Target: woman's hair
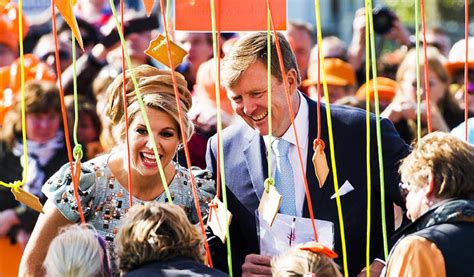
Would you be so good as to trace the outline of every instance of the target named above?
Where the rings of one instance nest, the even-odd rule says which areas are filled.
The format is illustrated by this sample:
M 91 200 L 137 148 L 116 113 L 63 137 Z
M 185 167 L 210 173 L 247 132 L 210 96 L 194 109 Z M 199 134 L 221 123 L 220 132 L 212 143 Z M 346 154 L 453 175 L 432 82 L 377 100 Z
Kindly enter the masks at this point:
M 434 132 L 425 136 L 413 147 L 413 151 L 403 160 L 399 169 L 401 176 L 402 182 L 421 188 L 428 184 L 430 174 L 434 174 L 435 185 L 434 190 L 436 198 L 443 199 L 454 198 L 469 199 L 474 200 L 474 146 L 463 141 L 450 134 L 439 132 Z
M 179 138 L 182 140 L 179 123 L 179 117 L 178 113 L 171 74 L 171 70 L 161 70 L 148 65 L 141 65 L 133 69 L 133 70 L 144 105 L 143 106 L 167 112 L 176 122 L 179 133 Z M 112 83 L 107 90 L 106 95 L 107 103 L 105 108 L 105 112 L 113 124 L 121 126 L 121 131 L 122 139 L 125 135 L 125 123 L 123 103 L 123 75 L 119 75 Z M 175 74 L 180 102 L 180 106 L 183 113 L 184 125 L 184 129 L 188 140 L 193 133 L 193 124 L 187 114 L 192 105 L 192 100 L 191 95 L 187 87 L 187 83 L 182 75 L 176 72 Z M 130 70 L 126 72 L 126 87 L 128 114 L 128 121 L 131 122 L 140 110 L 140 106 L 138 101 L 138 97 L 135 91 Z
M 108 262 L 108 258 L 104 240 L 102 240 L 92 226 L 87 226 L 87 228 L 83 228 L 79 225 L 71 225 L 62 229 L 60 234 L 54 238 L 50 245 L 45 259 L 43 265 L 46 270 L 46 276 L 82 277 L 97 276 L 110 276 L 110 268 Z
M 47 81 L 37 81 L 35 80 L 27 82 L 24 89 L 25 101 L 25 107 L 26 113 L 41 113 L 56 112 L 60 118 L 60 106 L 59 91 L 57 87 L 54 83 Z M 6 114 L 3 126 L 1 132 L 1 140 L 5 142 L 11 148 L 15 139 L 16 138 L 21 136 L 22 127 L 21 114 L 21 99 L 16 99 L 13 108 Z
M 149 202 L 144 205 L 134 205 L 128 212 L 119 229 L 116 241 L 116 250 L 119 261 L 119 267 L 121 271 L 127 272 L 132 270 L 147 262 L 154 261 L 162 261 L 178 257 L 186 257 L 201 262 L 205 261 L 202 251 L 202 245 L 203 239 L 199 232 L 188 220 L 184 210 L 177 205 L 153 202 Z
M 279 256 L 274 257 L 272 260 L 272 275 L 277 277 L 296 276 L 303 276 L 308 273 L 313 273 L 318 277 L 327 277 L 342 276 L 336 263 L 330 258 L 321 253 L 316 253 L 311 251 L 298 249 L 298 247 L 294 247 L 289 251 Z

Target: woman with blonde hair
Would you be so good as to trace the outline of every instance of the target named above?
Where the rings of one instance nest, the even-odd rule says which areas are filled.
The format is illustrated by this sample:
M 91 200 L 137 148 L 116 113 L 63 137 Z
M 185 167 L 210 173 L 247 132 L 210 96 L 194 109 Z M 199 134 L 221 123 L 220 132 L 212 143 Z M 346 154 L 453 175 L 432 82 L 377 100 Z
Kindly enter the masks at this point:
M 417 114 L 417 87 L 416 64 L 416 51 L 412 50 L 407 53 L 397 72 L 397 81 L 399 88 L 391 104 L 383 111 L 382 116 L 391 120 L 394 124 L 401 137 L 409 144 L 416 138 L 417 126 L 416 128 Z M 435 47 L 428 47 L 427 52 L 429 76 L 431 119 L 433 131 L 442 131 L 447 132 L 463 121 L 463 113 L 458 107 L 453 97 L 449 92 L 450 77 L 446 69 L 443 64 L 445 59 Z M 425 66 L 424 55 L 420 52 L 420 87 L 422 135 L 427 134 L 427 106 L 425 84 Z
M 337 254 L 330 249 L 318 242 L 311 242 L 309 243 L 303 244 L 292 248 L 285 253 L 275 257 L 272 260 L 272 275 L 277 277 L 296 276 L 306 276 L 329 277 L 337 277 L 342 276 L 337 265 L 332 259 L 337 258 Z
M 172 204 L 166 204 L 151 202 L 144 205 L 138 205 L 131 208 L 122 222 L 117 235 L 116 246 L 120 269 L 127 277 L 140 276 L 190 276 L 194 275 L 203 276 L 228 276 L 222 272 L 211 269 L 204 264 L 203 245 L 203 238 L 197 229 L 189 223 L 183 210 Z
M 71 225 L 62 229 L 60 234 L 51 242 L 43 265 L 46 271 L 46 276 L 83 277 L 106 277 L 110 276 L 110 269 L 105 246 L 105 242 L 96 232 L 91 226 L 84 228 L 79 225 Z
M 116 275 L 117 273 L 113 243 L 119 222 L 131 205 L 130 199 L 128 176 L 131 175 L 133 205 L 137 205 L 149 202 L 173 202 L 184 209 L 189 220 L 193 223 L 197 223 L 198 219 L 190 181 L 190 172 L 172 160 L 183 140 L 180 132 L 182 127 L 189 139 L 193 130 L 192 124 L 186 114 L 192 104 L 186 82 L 181 74 L 176 74 L 179 96 L 179 103 L 184 114 L 184 127 L 178 123 L 178 114 L 170 70 L 161 70 L 144 64 L 133 69 L 142 97 L 152 134 L 148 133 L 145 121 L 140 111 L 138 100 L 131 78 L 131 72 L 127 71 L 125 82 L 122 75 L 116 78 L 107 91 L 107 103 L 106 112 L 114 125 L 119 126 L 123 145 L 109 154 L 93 159 L 83 164 L 79 184 L 78 192 L 86 221 L 94 227 L 102 238 L 107 241 L 112 269 Z M 20 269 L 20 274 L 37 275 L 41 273 L 39 266 L 44 258 L 49 242 L 57 233 L 60 227 L 80 220 L 69 164 L 60 169 L 43 187 L 43 191 L 49 198 L 44 208 L 45 214 L 41 215 L 32 234 L 32 239 L 25 250 Z M 208 213 L 208 204 L 214 196 L 214 183 L 209 172 L 197 169 L 192 171 L 196 179 L 198 200 L 204 216 Z M 127 106 L 129 129 L 125 129 L 125 112 L 123 108 L 122 91 L 124 84 L 127 92 Z M 159 172 L 151 141 L 151 135 L 153 135 L 163 169 L 164 177 Z M 124 146 L 126 132 L 129 138 L 130 156 Z M 163 178 L 168 185 L 172 199 L 167 199 Z M 130 159 L 130 172 L 127 164 Z

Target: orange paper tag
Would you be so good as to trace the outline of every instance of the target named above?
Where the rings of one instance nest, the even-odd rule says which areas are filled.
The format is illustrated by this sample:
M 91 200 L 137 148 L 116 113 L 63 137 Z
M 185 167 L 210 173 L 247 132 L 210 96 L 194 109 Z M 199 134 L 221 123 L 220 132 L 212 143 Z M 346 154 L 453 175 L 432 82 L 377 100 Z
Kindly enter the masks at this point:
M 240 31 L 267 31 L 267 5 L 266 1 L 247 0 L 220 0 L 220 8 L 216 4 L 216 16 L 218 27 L 221 31 L 227 32 Z M 176 30 L 209 32 L 212 31 L 210 1 L 182 0 L 175 2 L 175 22 Z M 275 29 L 281 31 L 286 29 L 286 0 L 272 0 L 271 5 L 272 16 L 275 25 Z
M 213 198 L 211 206 L 210 217 L 208 221 L 208 225 L 211 229 L 215 235 L 219 237 L 223 243 L 225 243 L 227 226 L 229 226 L 232 218 L 232 215 L 227 209 L 227 213 L 224 205 L 218 198 Z M 226 219 L 226 212 L 228 217 Z
M 24 190 L 20 187 L 19 186 L 16 192 L 16 190 L 12 188 L 11 191 L 13 194 L 16 200 L 37 211 L 41 213 L 45 213 L 43 211 L 43 207 L 38 197 Z
M 167 46 L 166 41 L 166 37 L 160 34 L 154 40 L 150 41 L 149 47 L 143 52 L 145 53 L 159 62 L 170 68 L 168 54 Z M 185 50 L 170 40 L 170 44 L 172 60 L 172 64 L 175 69 L 180 63 L 181 64 L 184 58 L 188 54 Z
M 324 145 L 322 144 L 317 144 L 317 145 L 314 150 L 314 154 L 312 158 L 316 176 L 317 177 L 320 188 L 322 188 L 324 184 L 329 173 L 329 169 L 324 151 Z
M 73 12 L 73 5 L 71 1 L 72 0 L 55 0 L 55 5 L 71 29 L 73 34 L 81 48 L 82 49 L 84 50 L 82 38 L 79 29 L 75 16 Z
M 156 1 L 152 0 L 143 0 L 144 5 L 146 12 L 146 13 L 148 17 L 150 16 L 153 9 L 154 3 Z
M 279 210 L 281 202 L 282 197 L 280 193 L 279 193 L 274 185 L 270 183 L 268 178 L 265 182 L 265 189 L 261 198 L 259 206 L 258 211 L 262 218 L 266 221 L 269 226 L 272 226 L 275 218 Z
M 0 13 L 4 11 L 2 10 L 4 10 L 6 5 L 11 1 L 9 0 L 0 0 Z

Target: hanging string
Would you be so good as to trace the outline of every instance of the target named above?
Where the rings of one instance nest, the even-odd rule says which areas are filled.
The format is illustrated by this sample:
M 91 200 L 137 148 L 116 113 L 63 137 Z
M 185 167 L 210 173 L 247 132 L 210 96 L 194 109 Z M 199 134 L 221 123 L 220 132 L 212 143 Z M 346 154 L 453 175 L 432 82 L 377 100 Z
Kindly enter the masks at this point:
M 368 5 L 369 22 L 370 38 L 370 43 L 372 70 L 373 81 L 374 97 L 375 110 L 376 120 L 376 130 L 377 146 L 378 156 L 380 189 L 381 211 L 381 218 L 384 252 L 385 261 L 388 256 L 388 241 L 386 223 L 385 198 L 384 166 L 383 161 L 383 155 L 382 142 L 380 120 L 380 110 L 377 80 L 376 54 L 375 43 L 375 38 L 372 8 L 372 0 L 366 0 L 366 5 Z
M 81 204 L 80 198 L 78 192 L 79 180 L 76 176 L 75 170 L 73 170 L 74 166 L 73 161 L 73 154 L 71 149 L 71 145 L 69 135 L 69 130 L 67 116 L 66 108 L 64 98 L 64 94 L 62 82 L 60 63 L 59 51 L 57 31 L 56 17 L 55 10 L 55 0 L 52 0 L 51 9 L 51 13 L 53 24 L 52 23 L 55 48 L 56 69 L 59 85 L 60 99 L 63 122 L 64 133 L 66 145 L 71 172 L 72 180 L 76 202 L 82 225 L 85 225 L 86 223 Z
M 365 23 L 366 21 L 365 36 L 366 47 L 365 51 L 366 59 L 365 63 L 366 71 L 366 157 L 367 199 L 367 215 L 366 238 L 366 276 L 369 277 L 371 276 L 370 265 L 371 260 L 370 253 L 371 224 L 371 192 L 372 188 L 371 177 L 371 124 L 370 120 L 371 100 L 369 83 L 370 79 L 370 37 L 369 39 L 370 32 L 370 28 L 368 28 L 369 16 L 369 7 L 366 2 L 365 9 Z
M 424 72 L 425 84 L 426 99 L 427 107 L 427 116 L 428 132 L 431 133 L 432 131 L 431 105 L 430 93 L 429 76 L 429 64 L 427 54 L 426 30 L 425 15 L 425 0 L 421 0 L 421 9 L 422 25 L 423 39 L 424 61 Z
M 215 90 L 217 114 L 218 152 L 218 160 L 217 171 L 220 172 L 222 197 L 225 210 L 225 218 L 227 218 L 228 208 L 226 189 L 225 167 L 224 160 L 224 156 L 222 138 L 222 121 L 220 95 L 220 25 L 219 23 L 219 29 L 217 31 L 216 20 L 216 14 L 219 14 L 219 22 L 220 24 L 220 0 L 217 0 L 218 10 L 216 13 L 215 0 L 210 0 L 211 10 L 211 17 L 213 41 L 213 48 L 215 64 L 217 69 L 215 78 L 216 78 Z M 230 277 L 233 275 L 232 264 L 231 242 L 229 228 L 228 224 L 226 224 L 226 235 L 227 259 Z M 219 183 L 217 185 L 219 188 Z
M 125 57 L 128 67 L 130 71 L 130 75 L 134 86 L 134 90 L 137 96 L 137 101 L 139 105 L 140 109 L 148 134 L 152 134 L 152 130 L 150 124 L 143 101 L 135 75 L 128 51 L 123 33 L 120 24 L 114 4 L 113 0 L 109 0 L 109 2 L 113 15 L 122 46 L 124 47 Z M 153 150 L 155 158 L 157 162 L 158 167 L 162 184 L 164 188 L 167 200 L 170 203 L 172 203 L 172 199 L 166 179 L 165 174 L 163 168 L 156 145 L 155 139 L 153 135 L 149 135 L 148 138 Z M 124 84 L 126 81 L 124 78 Z
M 420 145 L 421 141 L 421 101 L 420 80 L 421 76 L 420 72 L 419 49 L 419 0 L 415 0 L 415 35 L 416 43 L 415 41 L 416 51 L 416 84 L 417 106 L 417 136 L 418 146 Z M 426 79 L 425 82 L 427 81 Z
M 182 140 L 183 140 L 184 149 L 192 187 L 192 191 L 194 199 L 195 206 L 203 236 L 205 237 L 204 244 L 206 252 L 206 255 L 209 266 L 212 267 L 212 261 L 206 235 L 205 227 L 202 216 L 197 192 L 197 188 L 192 170 L 192 166 L 189 152 L 189 148 L 187 142 L 188 139 L 186 133 L 185 128 L 180 128 Z M 183 113 L 181 108 L 179 95 L 175 73 L 174 68 L 172 61 L 172 54 L 170 44 L 169 34 L 165 12 L 164 7 L 164 1 L 160 0 L 162 16 L 164 25 L 168 56 L 169 64 L 172 79 L 173 83 L 173 87 L 177 106 L 179 121 L 180 126 L 184 126 L 184 118 Z
M 274 185 L 274 179 L 272 173 L 272 154 L 271 147 L 273 139 L 272 120 L 272 102 L 271 104 L 272 96 L 272 85 L 271 54 L 271 20 L 270 11 L 271 10 L 267 9 L 267 96 L 268 118 L 268 139 L 267 146 L 268 152 L 267 150 L 268 172 L 268 180 L 270 184 Z
M 292 106 L 291 107 L 290 93 L 287 80 L 286 71 L 284 67 L 278 35 L 275 26 L 273 18 L 270 4 L 271 0 L 267 0 L 267 8 L 270 15 L 272 29 L 275 42 L 276 50 L 279 62 L 280 69 L 283 80 L 287 102 L 290 114 L 289 115 L 295 138 L 299 162 L 304 182 L 305 188 L 306 198 L 307 202 L 313 230 L 315 240 L 318 241 L 318 236 L 315 225 L 314 218 L 312 203 L 309 191 L 309 188 L 304 167 L 303 159 L 301 153 L 299 141 L 295 123 L 294 124 L 295 113 Z
M 123 90 L 123 106 L 125 122 L 125 130 L 129 130 L 129 125 L 127 101 L 126 81 L 126 66 L 124 44 L 121 44 L 122 69 L 122 77 L 124 81 L 122 86 Z M 127 166 L 128 171 L 127 178 L 128 182 L 129 202 L 129 206 L 132 207 L 133 205 L 132 179 L 131 164 L 130 158 L 127 158 Z M 125 33 L 124 26 L 124 0 L 120 0 L 121 27 L 122 33 Z M 129 157 L 131 156 L 130 150 L 129 133 L 125 132 L 126 145 L 127 153 L 127 157 Z
M 25 61 L 24 60 L 23 34 L 23 17 L 22 0 L 19 0 L 18 4 L 19 30 L 19 37 L 20 59 L 20 81 L 21 103 L 21 120 L 22 130 L 23 152 L 23 165 L 22 180 L 13 182 L 7 183 L 0 181 L 0 185 L 18 191 L 18 188 L 22 186 L 26 181 L 27 176 L 28 172 L 28 152 L 27 148 L 26 127 L 26 114 L 24 84 L 25 80 L 24 65 Z
M 464 76 L 464 85 L 465 91 L 464 95 L 465 107 L 465 141 L 468 142 L 469 136 L 468 127 L 469 129 L 468 119 L 469 115 L 469 111 L 468 107 L 469 107 L 468 87 L 469 79 L 468 81 L 469 63 L 469 9 L 469 1 L 465 0 L 465 53 Z
M 345 276 L 348 276 L 347 254 L 345 236 L 343 215 L 342 212 L 342 205 L 340 199 L 339 191 L 339 187 L 336 162 L 335 157 L 334 140 L 331 115 L 330 110 L 330 103 L 327 85 L 325 69 L 324 62 L 324 58 L 322 55 L 322 32 L 320 10 L 320 5 L 319 0 L 315 0 L 315 8 L 317 31 L 317 35 L 320 60 L 323 82 L 323 87 L 325 96 L 326 108 L 326 112 L 328 131 L 329 143 L 331 159 L 331 166 L 333 174 L 333 182 L 336 199 L 338 218 L 340 228 L 341 242 L 342 251 L 343 267 Z

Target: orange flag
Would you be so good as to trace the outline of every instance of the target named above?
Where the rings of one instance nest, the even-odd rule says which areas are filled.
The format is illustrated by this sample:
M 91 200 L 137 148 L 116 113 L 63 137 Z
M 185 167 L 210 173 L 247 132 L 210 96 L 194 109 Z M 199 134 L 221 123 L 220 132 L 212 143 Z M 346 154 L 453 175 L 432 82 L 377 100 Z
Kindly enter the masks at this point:
M 154 4 L 155 0 L 143 0 L 144 5 L 146 12 L 147 16 L 149 17 L 151 14 Z
M 73 3 L 69 0 L 54 0 L 55 5 L 73 32 L 73 34 L 81 48 L 82 49 L 84 50 L 82 38 L 79 29 L 76 19 L 73 12 Z
M 225 32 L 238 31 L 267 31 L 267 6 L 266 1 L 246 0 L 220 0 L 220 12 L 216 4 L 216 12 L 217 18 L 220 18 L 220 30 Z M 191 31 L 204 31 L 208 32 L 212 31 L 210 1 L 182 0 L 175 2 L 175 14 L 176 30 Z M 271 4 L 272 14 L 276 30 L 286 30 L 286 0 L 273 0 Z

